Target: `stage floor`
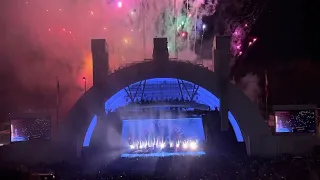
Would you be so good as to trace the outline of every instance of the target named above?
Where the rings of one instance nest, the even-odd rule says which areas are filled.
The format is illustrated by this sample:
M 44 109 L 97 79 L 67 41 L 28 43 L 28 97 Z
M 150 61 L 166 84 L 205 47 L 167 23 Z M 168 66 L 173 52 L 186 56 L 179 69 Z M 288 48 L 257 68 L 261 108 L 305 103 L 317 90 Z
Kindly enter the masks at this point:
M 125 153 L 121 155 L 121 157 L 126 158 L 144 157 L 160 157 L 177 156 L 198 156 L 205 155 L 205 152 L 201 151 L 197 151 L 199 152 L 161 152 L 145 154 L 129 154 Z

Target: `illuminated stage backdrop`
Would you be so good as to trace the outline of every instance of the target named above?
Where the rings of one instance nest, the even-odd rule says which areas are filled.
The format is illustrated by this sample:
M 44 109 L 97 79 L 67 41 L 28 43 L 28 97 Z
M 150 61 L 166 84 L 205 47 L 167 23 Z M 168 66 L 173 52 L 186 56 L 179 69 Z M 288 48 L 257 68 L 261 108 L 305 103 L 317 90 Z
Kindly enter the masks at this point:
M 123 155 L 122 153 L 122 157 L 152 156 L 161 156 L 184 155 L 201 155 L 205 153 L 202 150 L 202 145 L 205 140 L 205 136 L 202 122 L 202 118 L 181 118 L 177 119 L 157 119 L 135 120 L 123 120 L 122 131 L 122 139 L 124 147 L 127 149 Z

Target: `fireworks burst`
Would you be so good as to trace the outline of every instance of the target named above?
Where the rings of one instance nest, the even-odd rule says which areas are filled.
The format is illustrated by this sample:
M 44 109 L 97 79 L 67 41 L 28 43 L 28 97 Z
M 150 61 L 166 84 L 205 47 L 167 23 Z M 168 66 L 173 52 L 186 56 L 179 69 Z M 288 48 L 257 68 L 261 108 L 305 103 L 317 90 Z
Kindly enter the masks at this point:
M 47 0 L 43 1 L 19 1 L 19 12 L 12 17 L 17 22 L 24 25 L 32 36 L 48 50 L 56 55 L 63 56 L 68 56 L 61 49 L 70 48 L 69 52 L 74 53 L 88 51 L 89 43 L 91 38 L 106 38 L 108 42 L 111 52 L 111 60 L 115 61 L 113 66 L 117 67 L 121 64 L 152 57 L 152 41 L 154 37 L 167 37 L 169 41 L 168 47 L 173 58 L 176 52 L 193 51 L 196 42 L 204 31 L 206 31 L 206 25 L 202 21 L 202 17 L 213 15 L 217 21 L 216 25 L 220 33 L 232 35 L 232 52 L 238 55 L 241 51 L 241 46 L 252 25 L 257 17 L 261 13 L 261 8 L 257 8 L 253 6 L 250 0 L 234 0 L 224 1 L 212 0 L 208 1 L 200 0 L 131 0 L 119 1 L 115 0 L 105 1 L 96 0 L 90 1 Z
M 249 0 L 170 0 L 95 0 L 87 1 L 65 0 L 32 0 L 28 1 L 7 1 L 1 5 L 2 15 L 0 19 L 6 26 L 6 32 L 2 33 L 4 41 L 0 42 L 2 49 L 6 49 L 21 81 L 27 86 L 37 86 L 53 82 L 57 75 L 62 76 L 61 83 L 75 82 L 78 86 L 82 87 L 81 77 L 87 77 L 89 87 L 91 83 L 91 59 L 87 57 L 90 52 L 90 38 L 106 38 L 109 49 L 110 68 L 114 70 L 123 65 L 152 57 L 153 37 L 167 37 L 169 42 L 168 47 L 171 57 L 179 56 L 180 59 L 192 61 L 196 61 L 195 47 L 200 40 L 204 32 L 219 34 L 232 35 L 232 51 L 234 55 L 241 55 L 243 43 L 250 29 L 262 10 L 262 6 L 255 5 Z M 202 21 L 204 16 L 213 16 L 214 30 Z

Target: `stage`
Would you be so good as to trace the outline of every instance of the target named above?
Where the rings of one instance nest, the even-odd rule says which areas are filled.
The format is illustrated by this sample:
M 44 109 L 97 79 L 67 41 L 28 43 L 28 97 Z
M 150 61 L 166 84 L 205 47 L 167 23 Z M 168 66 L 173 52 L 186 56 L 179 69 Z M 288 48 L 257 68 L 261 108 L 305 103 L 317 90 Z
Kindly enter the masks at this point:
M 123 158 L 128 158 L 145 157 L 161 157 L 178 156 L 201 156 L 207 154 L 203 151 L 199 151 L 195 152 L 158 152 L 147 154 L 131 154 L 125 153 L 120 156 Z
M 181 117 L 174 119 L 170 118 L 164 119 L 148 119 L 144 118 L 138 119 L 122 120 L 122 147 L 124 147 L 125 151 L 120 157 L 156 157 L 179 156 L 195 156 L 204 155 L 203 147 L 205 140 L 205 135 L 201 116 L 192 118 L 186 117 Z

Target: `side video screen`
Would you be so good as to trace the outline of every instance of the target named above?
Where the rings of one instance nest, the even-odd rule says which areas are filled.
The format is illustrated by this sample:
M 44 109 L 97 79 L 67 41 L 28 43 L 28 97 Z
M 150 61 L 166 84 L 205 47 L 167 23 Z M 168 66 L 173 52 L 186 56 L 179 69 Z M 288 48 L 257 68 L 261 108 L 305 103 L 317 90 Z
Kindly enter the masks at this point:
M 315 133 L 317 128 L 316 125 L 317 124 L 316 119 L 316 110 L 290 110 L 286 111 L 275 111 L 276 132 L 279 133 Z
M 51 137 L 51 120 L 47 118 L 20 118 L 18 119 L 12 119 L 11 122 L 11 142 L 15 142 L 26 141 L 37 139 L 50 139 Z

